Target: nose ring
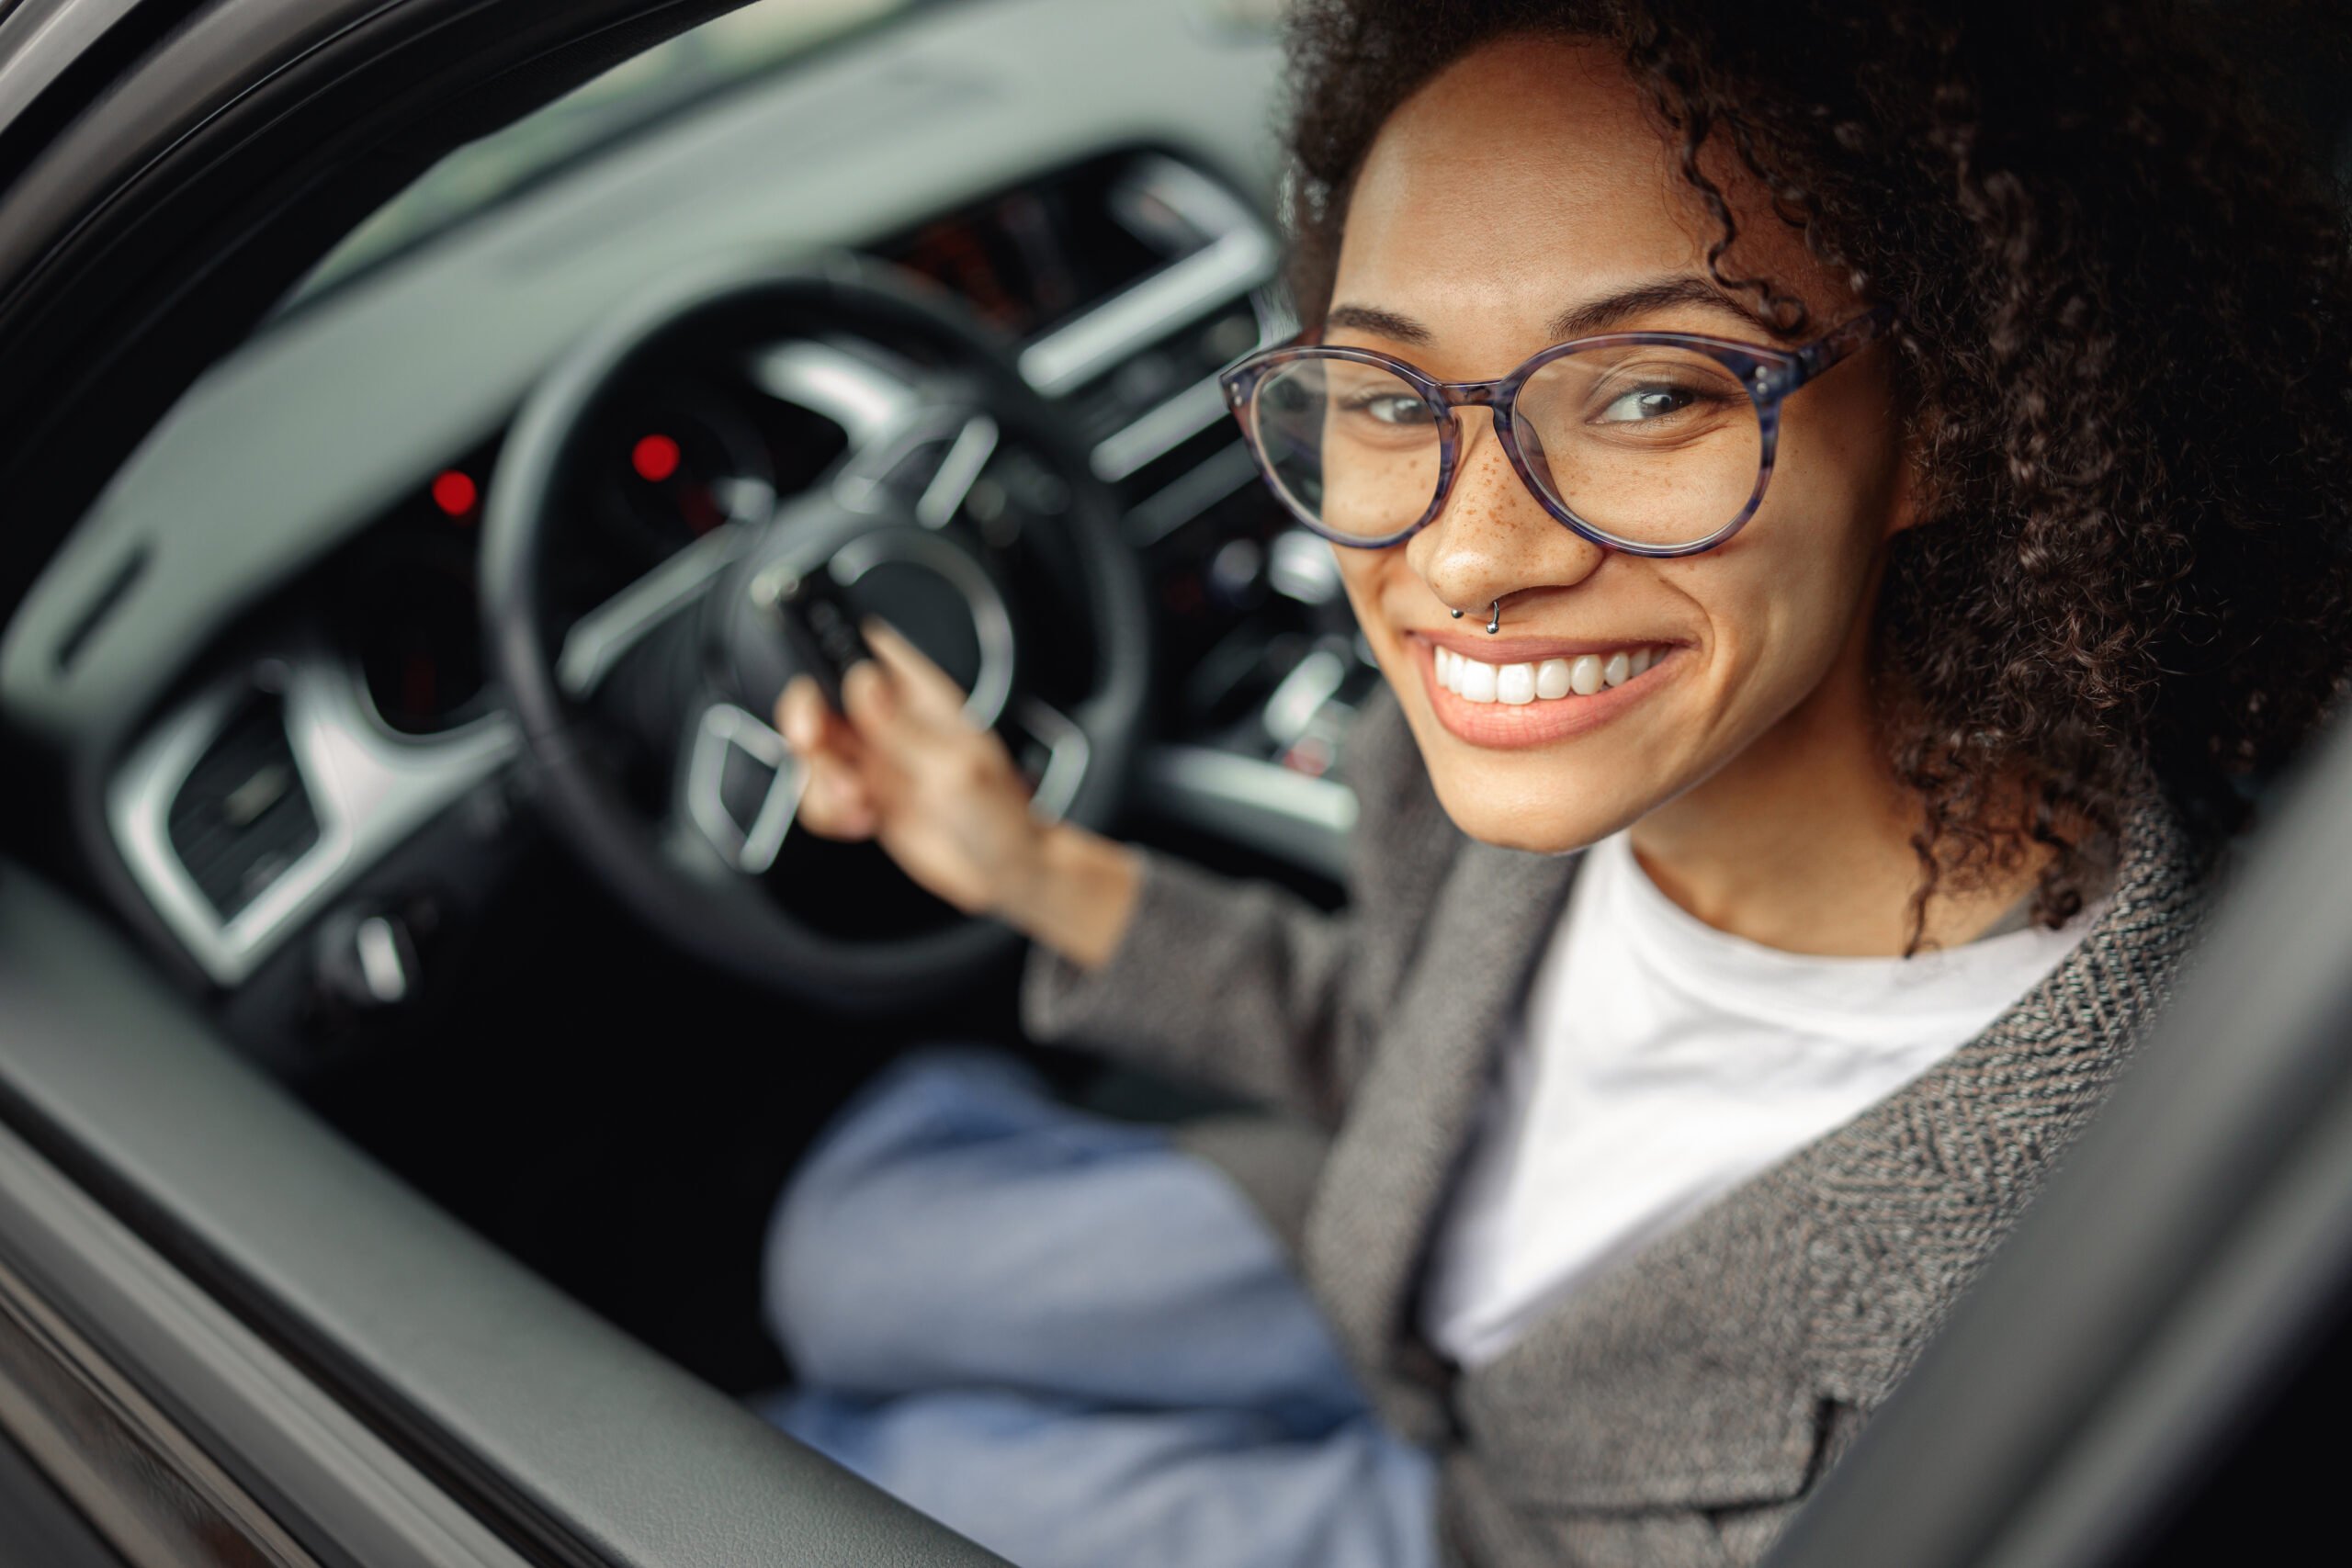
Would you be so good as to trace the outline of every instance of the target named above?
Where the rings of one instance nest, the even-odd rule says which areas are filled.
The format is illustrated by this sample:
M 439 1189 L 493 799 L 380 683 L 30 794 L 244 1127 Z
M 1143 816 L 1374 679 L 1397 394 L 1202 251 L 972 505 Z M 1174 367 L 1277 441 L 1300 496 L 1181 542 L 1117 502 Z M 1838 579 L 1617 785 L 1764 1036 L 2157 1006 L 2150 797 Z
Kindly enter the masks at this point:
M 1490 636 L 1498 634 L 1499 608 L 1499 599 L 1493 601 L 1490 609 L 1490 620 L 1487 628 Z M 1460 609 L 1449 609 L 1453 618 L 1460 619 L 1465 613 Z

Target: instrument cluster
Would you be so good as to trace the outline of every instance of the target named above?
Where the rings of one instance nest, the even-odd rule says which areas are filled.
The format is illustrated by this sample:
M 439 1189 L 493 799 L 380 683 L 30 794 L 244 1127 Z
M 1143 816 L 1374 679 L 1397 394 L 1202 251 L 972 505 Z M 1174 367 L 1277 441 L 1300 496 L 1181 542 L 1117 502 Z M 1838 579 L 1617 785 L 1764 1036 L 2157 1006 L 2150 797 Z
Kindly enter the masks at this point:
M 596 421 L 579 473 L 577 547 L 557 564 L 564 610 L 582 614 L 731 517 L 752 513 L 813 482 L 846 448 L 846 434 L 832 420 L 748 384 L 738 367 L 714 361 L 661 367 Z M 1137 175 L 1136 155 L 1114 152 L 1025 183 L 877 241 L 869 251 L 944 285 L 1013 340 L 1035 338 L 1200 242 L 1195 223 Z M 462 726 L 488 710 L 475 577 L 481 513 L 499 445 L 496 437 L 419 482 L 335 562 L 335 637 L 353 660 L 378 716 L 393 732 L 424 737 Z

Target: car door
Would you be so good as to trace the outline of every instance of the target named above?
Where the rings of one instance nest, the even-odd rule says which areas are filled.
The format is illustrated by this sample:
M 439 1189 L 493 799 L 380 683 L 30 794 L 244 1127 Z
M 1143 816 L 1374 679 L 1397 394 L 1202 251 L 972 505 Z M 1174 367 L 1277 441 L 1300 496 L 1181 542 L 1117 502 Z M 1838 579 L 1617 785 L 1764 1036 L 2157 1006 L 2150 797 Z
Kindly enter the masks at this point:
M 37 1563 L 676 1564 L 993 1562 L 987 1554 L 809 1453 L 578 1307 L 391 1179 L 225 1047 L 181 992 L 151 971 L 133 935 L 100 918 L 55 844 L 19 830 L 0 852 L 0 1562 Z M 436 0 L 28 0 L 0 14 L 0 472 L 10 485 L 0 570 L 10 609 L 121 457 L 205 364 L 245 330 L 334 234 L 470 131 L 498 123 L 726 5 L 628 0 L 553 6 Z M 73 776 L 84 763 L 12 732 L 6 771 L 28 824 L 71 808 L 28 796 L 28 778 Z
M 2165 1568 L 2191 1562 L 2295 1561 L 2336 1534 L 2343 1401 L 2352 1386 L 2352 932 L 2342 891 L 2352 859 L 2352 736 L 2339 721 L 2225 887 L 2185 982 L 2091 1126 L 1901 1386 L 1776 1545 L 1767 1568 L 1902 1563 L 1913 1568 L 1985 1568 L 2034 1562 L 2080 1568 Z

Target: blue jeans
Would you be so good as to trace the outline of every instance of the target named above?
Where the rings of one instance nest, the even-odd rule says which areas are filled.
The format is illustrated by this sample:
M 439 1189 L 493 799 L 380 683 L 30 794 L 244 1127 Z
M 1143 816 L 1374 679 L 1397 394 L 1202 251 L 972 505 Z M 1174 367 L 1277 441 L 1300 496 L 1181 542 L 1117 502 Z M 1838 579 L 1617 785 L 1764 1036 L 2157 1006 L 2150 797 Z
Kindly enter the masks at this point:
M 1108 1120 L 1057 1103 L 1019 1063 L 974 1050 L 934 1050 L 896 1063 L 847 1108 L 805 1160 L 774 1213 L 764 1262 L 767 1316 L 802 1381 L 763 1404 L 763 1414 L 791 1435 L 1024 1568 L 1427 1567 L 1435 1562 L 1434 1463 L 1378 1424 L 1275 1240 L 1227 1178 L 1170 1145 L 1164 1129 Z

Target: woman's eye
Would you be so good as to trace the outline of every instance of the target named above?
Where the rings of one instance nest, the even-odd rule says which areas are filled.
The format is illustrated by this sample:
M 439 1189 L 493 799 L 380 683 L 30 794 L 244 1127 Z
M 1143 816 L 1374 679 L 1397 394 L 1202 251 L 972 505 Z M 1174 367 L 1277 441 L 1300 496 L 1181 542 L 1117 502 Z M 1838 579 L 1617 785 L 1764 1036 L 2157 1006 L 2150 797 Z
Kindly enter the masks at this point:
M 1596 423 L 1629 423 L 1653 421 L 1680 412 L 1701 400 L 1700 394 L 1688 389 L 1667 386 L 1645 386 L 1622 391 L 1604 403 L 1595 416 Z
M 1344 406 L 1351 412 L 1365 416 L 1378 423 L 1398 427 L 1422 425 L 1429 423 L 1429 410 L 1419 398 L 1408 395 L 1391 393 L 1363 394 L 1348 400 Z

